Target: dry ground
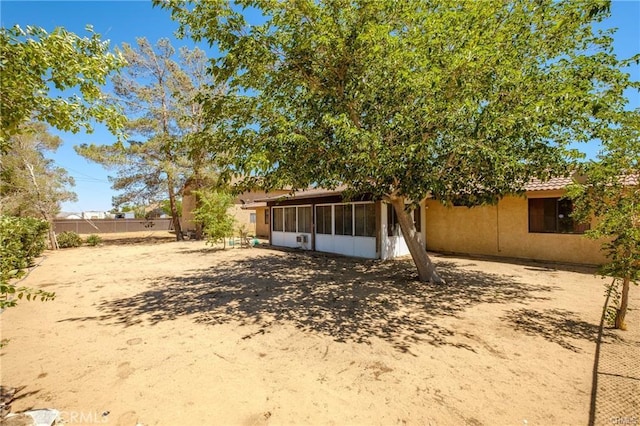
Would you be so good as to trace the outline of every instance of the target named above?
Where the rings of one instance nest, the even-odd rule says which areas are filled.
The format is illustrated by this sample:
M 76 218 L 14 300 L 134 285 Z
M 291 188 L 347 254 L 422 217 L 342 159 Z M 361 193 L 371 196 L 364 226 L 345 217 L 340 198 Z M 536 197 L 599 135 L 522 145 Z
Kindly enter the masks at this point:
M 68 424 L 78 422 L 121 425 L 260 424 L 488 424 L 588 424 L 594 354 L 603 300 L 603 282 L 589 270 L 563 270 L 549 264 L 514 264 L 436 256 L 436 260 L 449 285 L 440 286 L 418 283 L 409 260 L 381 262 L 259 248 L 215 250 L 198 241 L 162 243 L 156 234 L 151 245 L 141 241 L 48 252 L 42 264 L 31 272 L 23 284 L 57 292 L 53 303 L 25 302 L 1 314 L 2 338 L 11 339 L 0 355 L 2 385 L 20 389 L 12 411 L 46 407 L 59 409 Z M 605 332 L 607 342 L 621 338 Z

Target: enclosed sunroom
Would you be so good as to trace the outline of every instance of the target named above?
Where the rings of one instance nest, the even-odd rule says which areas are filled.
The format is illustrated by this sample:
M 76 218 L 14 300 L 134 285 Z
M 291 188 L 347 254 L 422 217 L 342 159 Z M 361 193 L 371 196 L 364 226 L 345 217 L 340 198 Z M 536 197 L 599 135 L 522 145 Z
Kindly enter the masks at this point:
M 266 202 L 265 220 L 270 217 L 270 244 L 274 246 L 297 248 L 371 259 L 381 258 L 386 259 L 404 255 L 409 253 L 396 218 L 395 212 L 390 204 L 366 196 L 348 200 L 343 199 L 341 191 L 332 191 L 313 189 L 297 192 L 292 195 L 272 197 L 260 200 Z M 424 244 L 424 234 L 421 225 L 424 221 L 424 204 L 414 210 L 414 221 Z

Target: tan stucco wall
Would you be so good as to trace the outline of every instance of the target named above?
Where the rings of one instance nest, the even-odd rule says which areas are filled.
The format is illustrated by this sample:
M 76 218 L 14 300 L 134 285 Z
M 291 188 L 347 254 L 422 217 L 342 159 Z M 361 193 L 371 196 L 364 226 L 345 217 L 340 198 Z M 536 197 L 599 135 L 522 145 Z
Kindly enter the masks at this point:
M 528 233 L 528 203 L 525 197 L 506 197 L 496 206 L 468 207 L 446 207 L 436 200 L 426 200 L 426 237 L 428 250 L 457 253 L 484 255 L 592 265 L 603 263 L 606 259 L 600 250 L 601 242 L 588 239 L 582 235 L 570 234 Z M 546 191 L 526 194 L 529 198 L 555 197 L 562 196 L 561 192 Z
M 235 220 L 235 229 L 242 227 L 246 230 L 249 235 L 255 235 L 255 224 L 250 224 L 250 214 L 255 212 L 251 210 L 242 209 L 240 204 L 236 204 L 227 211 L 233 216 Z
M 255 212 L 257 217 L 256 230 L 256 235 L 262 237 L 268 237 L 270 229 L 270 223 L 265 223 L 265 211 L 269 210 L 265 206 L 260 208 L 256 208 Z

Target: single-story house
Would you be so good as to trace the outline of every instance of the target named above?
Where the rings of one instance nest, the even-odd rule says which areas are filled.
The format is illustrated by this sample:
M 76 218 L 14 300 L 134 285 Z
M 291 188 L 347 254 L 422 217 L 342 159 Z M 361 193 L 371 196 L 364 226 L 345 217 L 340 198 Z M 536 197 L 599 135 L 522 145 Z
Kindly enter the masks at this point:
M 440 202 L 430 199 L 426 200 L 426 246 L 429 251 L 514 258 L 577 264 L 595 265 L 605 263 L 605 254 L 600 250 L 602 242 L 586 238 L 582 234 L 592 225 L 576 223 L 571 218 L 572 205 L 571 200 L 562 198 L 565 194 L 565 188 L 572 182 L 571 178 L 555 178 L 545 182 L 535 180 L 526 185 L 524 196 L 506 196 L 495 205 L 472 207 L 445 207 Z
M 263 191 L 247 191 L 235 197 L 233 206 L 229 209 L 229 213 L 234 217 L 237 228 L 243 227 L 249 235 L 254 235 L 267 237 L 269 228 L 262 225 L 255 207 L 265 207 L 267 203 L 256 203 L 255 200 L 269 196 L 276 196 L 289 193 L 289 190 L 278 190 L 267 193 Z M 194 220 L 193 212 L 196 207 L 196 197 L 193 191 L 193 182 L 189 179 L 182 190 L 182 202 L 181 227 L 183 232 L 192 232 L 196 230 L 196 224 Z
M 561 198 L 572 178 L 556 178 L 545 182 L 533 181 L 527 185 L 524 196 L 506 196 L 496 205 L 472 207 L 447 207 L 435 199 L 426 198 L 414 212 L 414 223 L 427 250 L 436 252 L 503 257 L 592 265 L 603 263 L 606 259 L 600 249 L 601 242 L 588 239 L 582 235 L 591 225 L 575 223 L 570 216 L 572 209 L 571 200 Z M 258 234 L 268 234 L 271 245 L 298 248 L 358 257 L 386 259 L 409 254 L 391 204 L 365 196 L 355 200 L 343 200 L 341 187 L 335 190 L 314 189 L 256 199 L 248 207 L 256 211 Z

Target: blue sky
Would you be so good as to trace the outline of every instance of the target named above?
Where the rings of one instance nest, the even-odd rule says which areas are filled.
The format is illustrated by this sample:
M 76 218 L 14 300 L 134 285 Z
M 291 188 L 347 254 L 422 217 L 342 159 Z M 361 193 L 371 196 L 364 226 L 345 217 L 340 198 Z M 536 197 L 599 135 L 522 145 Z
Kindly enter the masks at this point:
M 136 37 L 145 36 L 152 43 L 163 37 L 171 38 L 175 48 L 186 45 L 193 48 L 194 44 L 191 40 L 175 40 L 173 34 L 178 25 L 171 20 L 167 11 L 152 7 L 150 1 L 12 1 L 0 0 L 0 22 L 3 27 L 34 25 L 50 30 L 58 26 L 81 35 L 85 35 L 85 25 L 92 24 L 95 31 L 110 41 L 112 46 L 117 46 L 125 42 L 134 44 Z M 98 126 L 93 134 L 72 134 L 54 131 L 64 140 L 63 146 L 52 157 L 60 166 L 65 168 L 76 181 L 75 191 L 78 195 L 78 202 L 63 204 L 63 211 L 108 210 L 112 209 L 111 198 L 114 194 L 107 179 L 109 172 L 100 166 L 87 161 L 75 153 L 72 146 L 84 143 L 111 144 L 115 139 L 103 126 Z M 612 3 L 612 16 L 603 24 L 604 28 L 617 27 L 618 31 L 614 38 L 615 52 L 621 57 L 629 57 L 640 52 L 640 0 L 619 0 Z M 634 92 L 629 92 L 631 109 L 640 107 L 640 96 Z M 581 149 L 593 156 L 598 147 L 581 145 Z M 634 80 L 640 80 L 640 67 L 632 69 Z M 203 43 L 198 46 L 208 52 L 208 46 Z

